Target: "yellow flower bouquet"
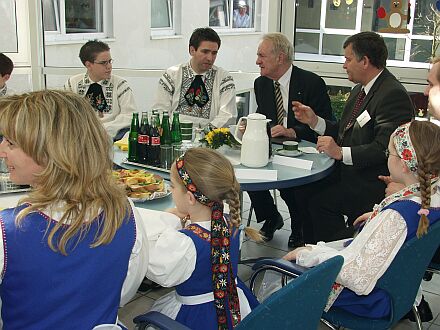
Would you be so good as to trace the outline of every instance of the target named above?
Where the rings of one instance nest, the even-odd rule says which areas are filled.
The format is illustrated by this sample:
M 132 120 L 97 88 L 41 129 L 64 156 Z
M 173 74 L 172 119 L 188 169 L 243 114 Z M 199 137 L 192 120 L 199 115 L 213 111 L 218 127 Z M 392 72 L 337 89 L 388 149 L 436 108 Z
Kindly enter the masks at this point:
M 228 128 L 215 128 L 206 133 L 203 139 L 200 140 L 204 145 L 208 147 L 213 149 L 217 149 L 222 146 L 226 145 L 232 148 L 240 145 L 235 139 Z

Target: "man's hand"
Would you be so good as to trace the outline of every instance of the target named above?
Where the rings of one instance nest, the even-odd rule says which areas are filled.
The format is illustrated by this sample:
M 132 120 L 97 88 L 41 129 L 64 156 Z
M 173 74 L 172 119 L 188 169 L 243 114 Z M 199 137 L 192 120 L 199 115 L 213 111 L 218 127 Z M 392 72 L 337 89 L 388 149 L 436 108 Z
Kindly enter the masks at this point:
M 296 101 L 292 101 L 292 109 L 294 112 L 295 118 L 302 123 L 306 124 L 313 128 L 315 127 L 318 121 L 318 117 L 310 107 L 305 105 L 300 102 Z
M 378 178 L 384 182 L 387 186 L 385 190 L 385 196 L 388 197 L 388 196 L 393 194 L 398 191 L 403 189 L 405 186 L 404 184 L 398 183 L 392 181 L 390 176 L 378 176 Z
M 274 137 L 281 137 L 296 138 L 296 133 L 293 128 L 285 128 L 285 127 L 281 125 L 277 125 L 271 128 L 271 136 Z
M 327 154 L 330 157 L 337 160 L 342 160 L 342 151 L 341 147 L 337 145 L 333 138 L 329 136 L 319 136 L 317 142 L 317 149 L 319 152 L 323 152 Z

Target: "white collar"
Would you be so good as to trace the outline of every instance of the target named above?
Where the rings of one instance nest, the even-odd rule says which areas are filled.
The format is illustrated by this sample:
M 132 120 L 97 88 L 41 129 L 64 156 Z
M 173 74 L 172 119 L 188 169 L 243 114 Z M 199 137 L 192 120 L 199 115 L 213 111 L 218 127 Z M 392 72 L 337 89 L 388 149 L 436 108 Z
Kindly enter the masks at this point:
M 293 70 L 293 66 L 291 65 L 290 65 L 288 70 L 282 75 L 278 81 L 280 85 L 287 89 L 288 89 L 290 83 L 291 75 Z
M 383 71 L 383 68 L 374 78 L 367 83 L 367 85 L 363 86 L 366 96 L 367 95 L 371 89 L 373 85 L 377 79 Z

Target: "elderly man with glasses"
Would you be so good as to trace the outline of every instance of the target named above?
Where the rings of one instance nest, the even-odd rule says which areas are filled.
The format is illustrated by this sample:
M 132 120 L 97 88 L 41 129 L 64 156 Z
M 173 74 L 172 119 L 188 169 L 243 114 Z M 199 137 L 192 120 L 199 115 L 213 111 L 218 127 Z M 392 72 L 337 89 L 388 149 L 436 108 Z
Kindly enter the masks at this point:
M 137 112 L 134 96 L 132 90 L 125 79 L 112 74 L 112 67 L 113 59 L 111 58 L 110 49 L 106 43 L 96 40 L 86 42 L 81 48 L 79 55 L 81 61 L 86 68 L 87 72 L 70 77 L 65 84 L 64 88 L 79 94 L 79 95 L 87 97 L 100 118 L 108 134 L 115 140 L 119 139 L 128 130 L 133 112 Z

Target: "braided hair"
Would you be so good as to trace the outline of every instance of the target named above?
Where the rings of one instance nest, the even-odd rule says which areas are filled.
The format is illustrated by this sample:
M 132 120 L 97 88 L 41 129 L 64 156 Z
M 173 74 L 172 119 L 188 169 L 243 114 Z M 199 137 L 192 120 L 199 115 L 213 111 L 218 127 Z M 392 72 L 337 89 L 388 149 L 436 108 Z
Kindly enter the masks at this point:
M 431 199 L 431 180 L 433 176 L 438 176 L 440 168 L 440 127 L 430 122 L 415 121 L 410 124 L 409 131 L 410 138 L 417 156 L 417 165 L 418 163 L 417 173 L 420 185 L 421 201 L 421 209 L 427 209 L 430 207 Z M 426 214 L 422 213 L 419 222 L 417 233 L 417 237 L 420 237 L 426 233 L 429 226 L 429 221 Z
M 240 186 L 235 176 L 234 168 L 228 159 L 216 151 L 208 148 L 193 148 L 185 152 L 185 166 L 186 170 L 196 186 L 206 197 L 213 201 L 225 201 L 229 206 L 230 213 L 229 224 L 237 228 L 241 225 L 240 206 Z M 261 241 L 261 235 L 254 229 L 247 227 L 243 229 L 250 238 L 257 241 Z

